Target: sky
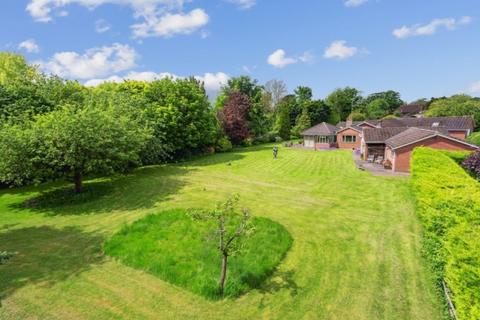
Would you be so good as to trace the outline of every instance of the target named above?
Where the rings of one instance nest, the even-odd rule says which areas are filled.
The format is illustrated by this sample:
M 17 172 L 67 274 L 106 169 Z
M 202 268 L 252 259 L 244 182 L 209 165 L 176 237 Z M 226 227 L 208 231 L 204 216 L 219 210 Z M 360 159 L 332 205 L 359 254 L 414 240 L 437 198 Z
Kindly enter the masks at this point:
M 365 95 L 385 90 L 399 91 L 405 101 L 463 93 L 480 96 L 480 0 L 0 0 L 0 50 L 20 53 L 43 71 L 94 86 L 105 81 L 122 81 L 126 79 L 150 80 L 167 76 L 178 77 L 195 76 L 204 81 L 208 94 L 212 97 L 231 76 L 248 75 L 262 83 L 272 79 L 283 80 L 291 93 L 299 85 L 312 87 L 315 98 L 323 98 L 336 88 L 350 86 L 360 89 Z

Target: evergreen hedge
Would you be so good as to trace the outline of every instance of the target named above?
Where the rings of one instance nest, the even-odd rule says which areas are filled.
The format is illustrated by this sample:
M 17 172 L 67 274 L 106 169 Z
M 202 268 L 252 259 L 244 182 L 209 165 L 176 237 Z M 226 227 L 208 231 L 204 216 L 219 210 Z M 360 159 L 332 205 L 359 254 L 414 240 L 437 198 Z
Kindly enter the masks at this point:
M 442 279 L 446 282 L 452 293 L 459 319 L 466 320 L 480 320 L 480 184 L 461 168 L 456 161 L 447 153 L 427 148 L 418 148 L 413 152 L 412 169 L 412 177 L 414 190 L 416 197 L 416 209 L 424 228 L 424 250 L 440 287 Z

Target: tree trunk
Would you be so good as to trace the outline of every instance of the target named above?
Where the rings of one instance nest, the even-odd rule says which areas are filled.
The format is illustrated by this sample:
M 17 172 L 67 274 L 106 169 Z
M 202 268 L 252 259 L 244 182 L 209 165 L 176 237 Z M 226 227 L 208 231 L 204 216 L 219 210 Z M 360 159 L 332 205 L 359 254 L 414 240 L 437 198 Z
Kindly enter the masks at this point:
M 75 191 L 77 193 L 81 193 L 83 190 L 83 184 L 82 179 L 83 179 L 81 171 L 75 171 L 74 175 Z
M 224 253 L 223 252 L 222 266 L 220 278 L 219 282 L 220 292 L 220 293 L 223 298 L 224 294 L 224 286 L 226 278 L 227 268 L 227 263 L 228 255 Z

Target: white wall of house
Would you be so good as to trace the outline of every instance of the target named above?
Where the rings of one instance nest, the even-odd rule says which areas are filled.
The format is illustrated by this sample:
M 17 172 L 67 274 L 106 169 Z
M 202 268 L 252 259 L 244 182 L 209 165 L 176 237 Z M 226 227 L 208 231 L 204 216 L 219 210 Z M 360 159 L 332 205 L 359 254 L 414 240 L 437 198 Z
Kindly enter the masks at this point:
M 305 136 L 304 139 L 304 145 L 305 147 L 309 147 L 314 148 L 315 146 L 315 137 L 313 136 Z
M 385 154 L 384 158 L 385 160 L 389 160 L 392 164 L 392 168 L 395 172 L 395 153 L 390 147 L 386 147 L 385 150 Z

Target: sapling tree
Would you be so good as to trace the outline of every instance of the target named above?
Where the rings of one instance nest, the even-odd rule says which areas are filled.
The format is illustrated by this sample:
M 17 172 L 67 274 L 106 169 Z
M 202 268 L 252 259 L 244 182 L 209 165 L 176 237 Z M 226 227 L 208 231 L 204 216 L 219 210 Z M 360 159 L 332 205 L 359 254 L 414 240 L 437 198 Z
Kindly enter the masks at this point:
M 228 263 L 228 258 L 241 253 L 245 248 L 245 240 L 253 231 L 253 227 L 250 222 L 251 216 L 247 208 L 238 209 L 239 195 L 233 195 L 227 199 L 224 203 L 218 203 L 214 209 L 210 211 L 195 212 L 191 216 L 196 220 L 214 220 L 217 226 L 214 234 L 218 241 L 218 249 L 222 258 L 219 280 L 219 293 L 223 298 L 225 291 L 225 285 L 227 277 Z

